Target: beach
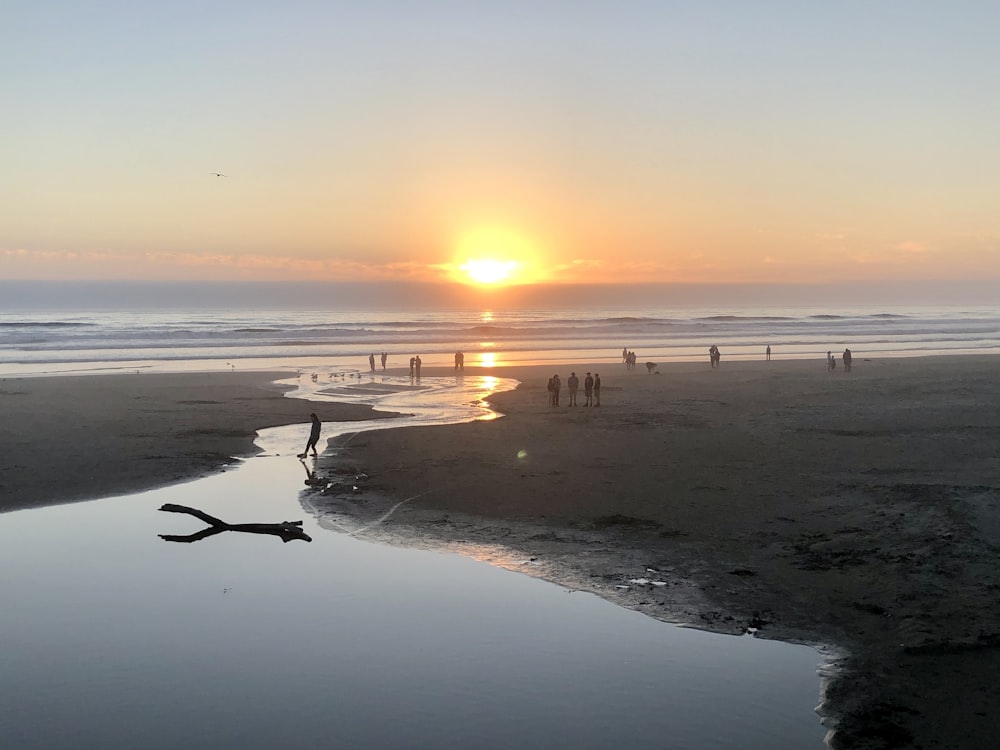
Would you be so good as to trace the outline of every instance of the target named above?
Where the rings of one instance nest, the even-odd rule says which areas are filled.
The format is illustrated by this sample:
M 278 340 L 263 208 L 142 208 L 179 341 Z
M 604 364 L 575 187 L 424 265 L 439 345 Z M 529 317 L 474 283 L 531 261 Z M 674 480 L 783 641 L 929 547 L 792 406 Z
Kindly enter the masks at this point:
M 834 747 L 987 747 L 1000 737 L 994 680 L 1000 636 L 995 577 L 1000 518 L 995 506 L 1000 478 L 1000 386 L 996 356 L 856 359 L 852 373 L 826 371 L 823 361 L 791 360 L 672 364 L 652 373 L 602 365 L 601 407 L 570 407 L 564 386 L 561 407 L 549 407 L 545 385 L 552 367 L 467 368 L 467 374 L 500 374 L 521 380 L 521 387 L 490 399 L 503 420 L 366 432 L 335 439 L 315 465 L 318 476 L 350 471 L 365 478 L 349 494 L 316 488 L 303 493 L 303 504 L 332 528 L 365 529 L 364 535 L 384 542 L 449 549 L 584 590 L 667 621 L 723 632 L 812 644 L 828 648 L 838 667 L 826 686 L 825 715 L 838 726 Z M 119 494 L 195 478 L 252 453 L 255 429 L 302 422 L 304 444 L 310 410 L 325 422 L 383 416 L 363 407 L 284 399 L 273 372 L 6 379 L 0 385 L 5 417 L 0 436 L 9 453 L 1 479 L 4 510 Z M 453 376 L 451 368 L 425 368 L 424 376 Z M 574 369 L 581 378 L 597 365 L 583 363 Z

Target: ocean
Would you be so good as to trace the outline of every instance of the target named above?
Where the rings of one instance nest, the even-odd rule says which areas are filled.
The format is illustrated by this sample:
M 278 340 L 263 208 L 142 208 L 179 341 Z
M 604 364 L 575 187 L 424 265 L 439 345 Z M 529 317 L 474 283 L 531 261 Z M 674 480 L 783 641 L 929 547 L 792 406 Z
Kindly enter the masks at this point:
M 0 299 L 0 376 L 12 376 L 92 372 L 245 369 L 327 370 L 336 373 L 368 371 L 368 355 L 387 352 L 388 368 L 405 368 L 412 356 L 419 355 L 425 367 L 452 365 L 455 351 L 464 351 L 466 365 L 496 367 L 532 364 L 620 364 L 623 348 L 635 352 L 639 362 L 666 363 L 707 359 L 708 346 L 718 345 L 724 361 L 760 359 L 769 345 L 774 359 L 820 359 L 849 347 L 856 358 L 1000 353 L 1000 306 L 993 304 L 917 304 L 855 301 L 849 304 L 748 300 L 741 296 L 729 303 L 707 301 L 734 295 L 691 295 L 668 304 L 659 300 L 666 295 L 594 294 L 569 298 L 552 294 L 552 305 L 541 294 L 505 307 L 501 298 L 462 299 L 433 297 L 401 299 L 398 290 L 319 294 L 316 285 L 213 286 L 193 295 L 185 285 L 112 286 L 113 293 L 101 293 L 100 287 L 43 286 L 33 294 L 7 284 Z

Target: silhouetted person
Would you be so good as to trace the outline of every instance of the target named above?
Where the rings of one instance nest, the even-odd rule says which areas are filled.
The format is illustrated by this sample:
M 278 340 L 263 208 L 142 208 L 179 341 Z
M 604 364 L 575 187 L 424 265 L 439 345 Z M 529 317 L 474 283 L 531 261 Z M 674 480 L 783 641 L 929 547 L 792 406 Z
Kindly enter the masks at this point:
M 600 402 L 601 380 L 599 374 L 595 372 L 593 385 L 594 405 L 595 407 L 600 406 Z
M 831 371 L 836 368 L 836 360 L 831 351 L 827 351 L 827 358 L 828 370 Z
M 315 413 L 311 413 L 310 416 L 312 425 L 309 438 L 307 442 L 306 447 L 303 453 L 299 454 L 298 458 L 304 458 L 311 450 L 314 456 L 318 455 L 316 448 L 320 436 L 321 428 L 321 423 L 318 417 Z
M 550 377 L 547 382 L 548 402 L 551 407 L 555 405 L 555 377 Z
M 370 353 L 369 357 L 370 369 L 371 372 L 375 372 L 375 357 L 374 353 Z
M 627 364 L 628 356 L 628 350 L 626 346 L 622 351 L 622 362 Z
M 766 357 L 766 361 L 770 361 L 771 357 L 771 349 L 770 345 L 767 345 L 766 348 L 765 353 Z
M 387 356 L 387 352 L 382 352 L 381 355 L 381 367 L 383 371 L 386 369 Z
M 719 366 L 721 355 L 717 346 L 713 344 L 709 349 L 711 367 L 715 368 Z
M 455 353 L 454 357 L 455 359 L 455 370 L 460 370 L 464 371 L 464 353 L 459 351 Z
M 560 402 L 561 380 L 558 374 L 553 375 L 553 402 L 555 406 L 559 406 Z
M 568 379 L 567 383 L 569 394 L 569 401 L 568 406 L 577 406 L 577 394 L 579 386 L 579 379 L 574 372 L 572 372 Z
M 411 357 L 409 361 L 409 374 L 411 378 L 414 377 L 415 373 L 416 361 L 416 357 Z
M 849 348 L 845 348 L 843 355 L 843 361 L 845 372 L 850 372 L 852 365 L 852 354 Z
M 420 378 L 421 372 L 422 360 L 418 354 L 414 359 L 415 374 L 417 378 Z
M 584 406 L 588 407 L 593 406 L 593 397 L 594 379 L 590 372 L 587 372 L 584 380 L 585 402 Z

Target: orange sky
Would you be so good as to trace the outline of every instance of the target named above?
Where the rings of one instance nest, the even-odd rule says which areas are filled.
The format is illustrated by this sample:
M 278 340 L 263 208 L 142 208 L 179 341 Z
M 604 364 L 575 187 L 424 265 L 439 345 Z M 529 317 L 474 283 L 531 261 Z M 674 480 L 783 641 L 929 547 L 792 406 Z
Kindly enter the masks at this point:
M 469 260 L 505 263 L 512 282 L 787 282 L 898 279 L 1000 279 L 1000 144 L 1000 94 L 992 79 L 1000 58 L 993 36 L 1000 23 L 996 4 L 975 1 L 954 9 L 933 3 L 840 3 L 822 9 L 777 2 L 766 13 L 736 2 L 679 9 L 647 1 L 616 6 L 583 0 L 574 4 L 430 4 L 418 13 L 399 3 L 376 2 L 350 10 L 297 4 L 262 11 L 234 3 L 106 10 L 46 2 L 25 4 L 5 20 L 0 37 L 15 74 L 4 77 L 5 137 L 0 144 L 0 279 L 436 280 L 460 277 Z

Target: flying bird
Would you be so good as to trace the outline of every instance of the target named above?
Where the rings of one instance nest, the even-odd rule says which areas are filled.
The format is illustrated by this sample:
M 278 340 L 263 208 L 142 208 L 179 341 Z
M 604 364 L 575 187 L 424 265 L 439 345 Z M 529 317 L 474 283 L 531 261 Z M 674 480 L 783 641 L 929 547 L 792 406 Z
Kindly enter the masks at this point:
M 220 173 L 216 172 L 212 172 L 209 174 L 219 177 L 226 177 L 227 175 Z

